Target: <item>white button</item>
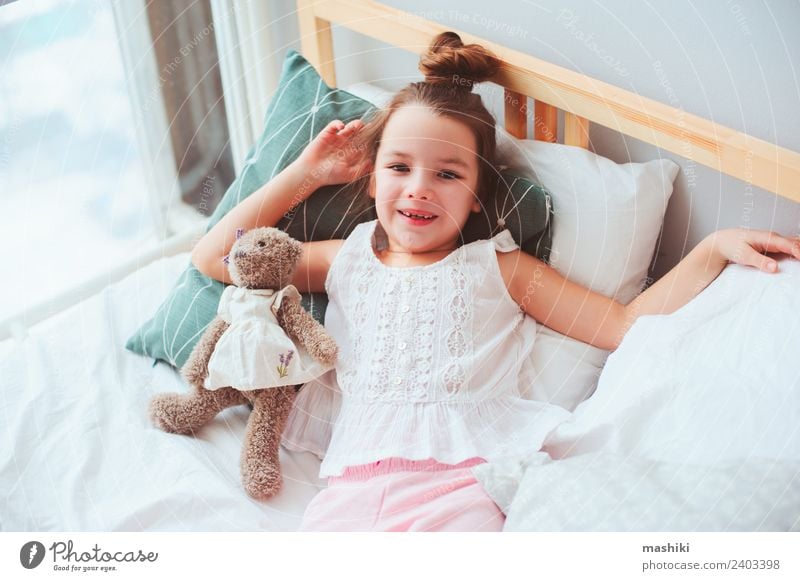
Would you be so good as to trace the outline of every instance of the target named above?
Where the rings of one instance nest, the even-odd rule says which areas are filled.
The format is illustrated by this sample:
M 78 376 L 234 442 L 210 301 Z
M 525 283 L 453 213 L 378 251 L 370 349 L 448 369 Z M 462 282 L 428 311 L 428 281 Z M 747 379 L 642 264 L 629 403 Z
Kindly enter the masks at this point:
M 405 349 L 407 346 L 408 345 L 404 342 L 400 342 L 398 346 L 401 350 Z
M 402 308 L 402 312 L 408 312 L 410 309 L 411 308 L 407 305 L 403 305 Z
M 399 377 L 396 377 L 394 381 L 395 384 L 400 384 L 402 381 L 403 380 Z

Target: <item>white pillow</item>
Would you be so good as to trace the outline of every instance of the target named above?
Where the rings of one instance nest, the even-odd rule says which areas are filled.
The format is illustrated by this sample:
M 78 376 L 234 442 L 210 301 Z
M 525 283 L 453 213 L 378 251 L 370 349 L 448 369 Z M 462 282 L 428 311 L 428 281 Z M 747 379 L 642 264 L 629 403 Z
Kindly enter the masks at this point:
M 531 140 L 516 139 L 497 125 L 498 157 L 506 167 L 542 184 L 552 195 L 554 210 L 553 240 L 550 265 L 566 278 L 626 304 L 643 290 L 679 165 L 667 159 L 638 163 L 619 164 L 582 148 Z M 539 333 L 530 359 L 522 371 L 520 387 L 527 398 L 553 403 L 570 410 L 593 393 L 608 352 L 570 338 L 538 324 Z
M 387 106 L 395 92 L 385 90 L 378 86 L 367 82 L 363 82 L 347 86 L 344 90 L 379 107 L 383 107 Z
M 471 469 L 486 491 L 507 515 L 503 531 L 719 531 L 779 531 L 800 530 L 800 487 L 795 485 L 800 471 L 800 463 L 757 458 L 700 466 L 678 462 L 661 462 L 620 454 L 597 452 L 557 461 L 535 458 L 531 462 L 487 463 Z

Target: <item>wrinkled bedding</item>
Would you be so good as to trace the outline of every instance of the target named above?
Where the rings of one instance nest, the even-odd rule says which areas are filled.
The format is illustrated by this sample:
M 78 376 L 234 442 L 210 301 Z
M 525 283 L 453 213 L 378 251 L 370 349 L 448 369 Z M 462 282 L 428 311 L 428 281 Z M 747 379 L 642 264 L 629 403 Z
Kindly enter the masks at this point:
M 325 484 L 318 478 L 319 460 L 310 453 L 281 451 L 285 483 L 283 490 L 268 502 L 251 500 L 239 485 L 239 454 L 249 410 L 245 405 L 224 411 L 195 437 L 166 434 L 151 427 L 147 417 L 147 400 L 159 391 L 183 391 L 187 389 L 176 370 L 125 350 L 125 341 L 157 308 L 190 258 L 187 253 L 155 261 L 77 305 L 31 328 L 25 341 L 10 339 L 0 344 L 0 492 L 0 531 L 280 531 L 297 529 L 307 503 Z
M 800 530 L 800 320 L 800 262 L 786 257 L 779 260 L 780 272 L 770 275 L 741 265 L 729 265 L 717 279 L 688 304 L 671 315 L 639 317 L 605 365 L 595 394 L 577 407 L 571 418 L 550 434 L 544 452 L 532 451 L 527 458 L 513 458 L 472 469 L 493 498 L 507 513 L 506 530 L 690 530 L 707 531 L 740 530 Z

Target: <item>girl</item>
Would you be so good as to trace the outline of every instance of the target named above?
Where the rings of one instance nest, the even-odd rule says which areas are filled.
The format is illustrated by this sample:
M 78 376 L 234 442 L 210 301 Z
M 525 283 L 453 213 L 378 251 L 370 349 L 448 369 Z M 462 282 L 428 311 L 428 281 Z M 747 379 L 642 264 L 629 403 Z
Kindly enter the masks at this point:
M 786 252 L 800 258 L 800 244 L 774 233 L 745 230 L 722 230 L 707 237 L 666 275 L 626 306 L 571 282 L 544 263 L 520 250 L 505 229 L 491 239 L 462 244 L 461 231 L 471 212 L 482 212 L 494 168 L 495 122 L 471 87 L 497 72 L 499 61 L 480 45 L 465 46 L 454 32 L 437 35 L 420 65 L 426 81 L 407 85 L 370 123 L 332 121 L 289 167 L 237 206 L 197 243 L 191 258 L 201 273 L 230 283 L 222 258 L 233 244 L 236 229 L 272 225 L 321 185 L 363 180 L 379 219 L 358 225 L 347 239 L 306 243 L 292 284 L 302 291 L 329 293 L 326 328 L 340 346 L 339 358 L 334 371 L 301 389 L 283 444 L 325 455 L 319 475 L 328 477 L 328 487 L 314 498 L 305 513 L 301 530 L 502 530 L 504 516 L 472 476 L 470 466 L 507 455 L 527 454 L 540 448 L 548 433 L 569 414 L 558 407 L 521 398 L 517 378 L 536 336 L 534 319 L 564 334 L 607 350 L 615 349 L 638 316 L 673 312 L 693 298 L 732 260 L 774 273 L 777 263 L 761 252 Z

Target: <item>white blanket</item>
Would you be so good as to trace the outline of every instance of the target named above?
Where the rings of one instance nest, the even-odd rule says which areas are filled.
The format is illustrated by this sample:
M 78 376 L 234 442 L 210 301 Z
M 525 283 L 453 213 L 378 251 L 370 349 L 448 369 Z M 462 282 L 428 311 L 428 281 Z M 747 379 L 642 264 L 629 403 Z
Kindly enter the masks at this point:
M 779 261 L 780 273 L 770 275 L 745 266 L 731 265 L 695 299 L 672 315 L 639 317 L 606 364 L 594 395 L 577 407 L 571 419 L 552 432 L 545 449 L 556 461 L 541 453 L 473 469 L 497 503 L 508 512 L 507 530 L 790 530 L 800 528 L 800 316 L 800 261 L 784 258 Z
M 78 305 L 33 327 L 24 342 L 9 340 L 0 344 L 0 531 L 140 531 L 265 531 L 296 530 L 308 502 L 325 484 L 318 478 L 319 460 L 311 454 L 281 451 L 285 483 L 282 491 L 267 503 L 254 501 L 241 489 L 238 460 L 249 409 L 244 405 L 223 412 L 195 437 L 170 435 L 151 427 L 147 415 L 148 398 L 160 391 L 187 391 L 178 373 L 168 366 L 124 350 L 125 339 L 153 314 L 188 261 L 188 253 L 156 261 Z
M 504 531 L 665 531 L 781 531 L 800 530 L 800 464 L 757 459 L 702 465 L 649 460 L 639 457 L 600 451 L 554 461 L 545 454 L 535 455 L 522 462 L 507 462 L 473 468 L 494 499 L 507 515 Z

